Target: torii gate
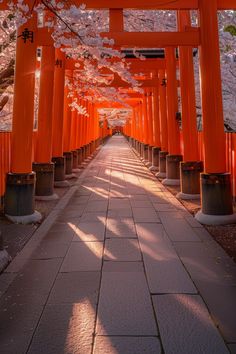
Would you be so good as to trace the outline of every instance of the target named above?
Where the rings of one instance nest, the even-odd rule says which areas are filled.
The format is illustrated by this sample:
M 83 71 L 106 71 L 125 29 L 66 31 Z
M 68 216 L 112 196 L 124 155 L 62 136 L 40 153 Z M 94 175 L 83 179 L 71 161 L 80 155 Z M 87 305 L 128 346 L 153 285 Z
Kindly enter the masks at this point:
M 179 163 L 181 159 L 179 148 L 178 133 L 175 117 L 176 109 L 176 91 L 177 83 L 175 75 L 176 65 L 175 61 L 174 48 L 179 47 L 182 52 L 183 62 L 188 56 L 190 52 L 183 52 L 184 48 L 200 47 L 200 64 L 203 120 L 204 152 L 205 152 L 204 171 L 201 175 L 201 181 L 202 211 L 198 213 L 197 219 L 204 223 L 227 223 L 236 221 L 232 206 L 232 197 L 230 185 L 230 176 L 226 170 L 223 117 L 217 14 L 217 10 L 236 9 L 236 4 L 234 0 L 180 0 L 173 2 L 166 0 L 157 1 L 153 0 L 138 1 L 134 0 L 120 0 L 118 4 L 111 5 L 109 0 L 84 0 L 87 8 L 99 9 L 110 8 L 111 27 L 109 33 L 104 33 L 104 36 L 109 36 L 114 39 L 116 46 L 140 47 L 166 47 L 167 97 L 168 153 L 167 158 L 167 180 L 174 180 L 171 166 Z M 56 60 L 59 64 L 54 70 L 55 52 L 52 46 L 52 41 L 46 29 L 36 29 L 36 21 L 33 17 L 27 23 L 27 27 L 35 36 L 35 41 L 29 41 L 23 42 L 20 36 L 26 25 L 18 29 L 16 58 L 12 145 L 12 156 L 11 171 L 7 179 L 6 204 L 6 213 L 10 216 L 24 216 L 31 221 L 38 217 L 34 212 L 34 207 L 33 203 L 35 178 L 32 172 L 30 151 L 32 146 L 34 76 L 35 68 L 35 54 L 37 46 L 43 46 L 45 53 L 42 59 L 46 63 L 44 77 L 50 71 L 50 87 L 44 91 L 48 94 L 43 103 L 41 96 L 42 107 L 50 119 L 49 129 L 44 120 L 44 131 L 48 128 L 47 163 L 51 163 L 50 151 L 52 148 L 55 163 L 59 166 L 63 166 L 63 115 L 64 99 L 65 59 L 60 51 L 56 50 Z M 122 32 L 122 8 L 168 10 L 179 10 L 179 32 L 139 33 Z M 200 26 L 196 29 L 190 28 L 186 23 L 185 12 L 194 9 L 199 11 Z M 183 116 L 183 129 L 186 147 L 191 143 L 187 140 L 188 129 L 192 130 L 192 126 Z M 148 126 L 145 131 L 144 142 L 148 144 L 150 128 L 150 116 L 142 122 Z M 89 140 L 88 123 L 80 127 L 86 136 L 86 140 L 79 142 L 89 144 Z M 161 111 L 164 117 L 164 91 L 161 87 L 159 91 Z M 165 79 L 164 70 L 159 71 L 159 80 Z M 189 106 L 186 102 L 183 111 L 190 113 Z M 185 162 L 192 162 L 186 150 Z M 185 77 L 183 65 L 181 78 L 182 86 Z M 0 6 L 0 10 L 6 9 L 6 0 Z M 52 113 L 50 107 L 50 101 L 54 95 Z M 93 138 L 97 137 L 97 130 L 93 129 L 94 134 Z M 95 122 L 96 115 L 91 114 Z M 53 131 L 53 140 L 49 138 Z M 163 122 L 160 114 L 161 128 Z M 13 198 L 17 201 L 12 205 Z M 168 162 L 170 174 L 168 176 Z

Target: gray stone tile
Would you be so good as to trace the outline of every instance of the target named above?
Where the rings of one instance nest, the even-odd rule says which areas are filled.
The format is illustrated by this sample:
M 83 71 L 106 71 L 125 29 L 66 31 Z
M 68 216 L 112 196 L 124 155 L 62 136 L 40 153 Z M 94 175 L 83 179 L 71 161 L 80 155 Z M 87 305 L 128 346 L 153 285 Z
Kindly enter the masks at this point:
M 89 200 L 90 196 L 76 196 L 72 198 L 70 202 L 70 205 L 76 206 L 78 205 L 87 204 L 88 200 Z
M 137 238 L 137 236 L 134 222 L 132 218 L 125 218 L 122 217 L 118 218 L 109 218 L 107 219 L 106 232 L 106 238 Z
M 130 203 L 129 199 L 123 198 L 110 198 L 109 203 L 109 210 L 118 209 L 130 209 L 131 206 Z
M 176 207 L 171 204 L 167 203 L 169 204 L 165 203 L 158 203 L 154 202 L 153 205 L 156 211 L 161 212 L 176 211 Z
M 9 272 L 5 272 L 0 275 L 0 297 L 5 293 L 9 286 L 15 278 L 17 274 Z
M 232 343 L 234 344 L 228 344 L 228 349 L 229 347 L 230 354 L 236 354 L 236 343 Z
M 58 243 L 66 244 L 66 243 L 70 244 L 72 240 L 75 233 L 76 225 L 72 223 L 70 223 L 70 226 L 68 225 L 70 229 L 67 231 L 49 232 L 45 237 L 45 241 L 52 242 L 55 244 Z
M 152 208 L 153 206 L 151 202 L 147 200 L 131 200 L 131 204 L 132 208 L 140 208 L 138 207 L 145 208 Z
M 96 336 L 95 341 L 94 349 L 93 354 L 118 354 L 116 353 L 124 354 L 141 354 L 145 353 L 152 354 L 161 354 L 161 346 L 158 338 L 154 337 L 124 337 L 118 336 L 120 337 L 104 336 Z
M 141 262 L 114 262 L 104 261 L 103 266 L 103 272 L 118 272 L 118 273 L 122 272 L 126 272 L 130 273 L 131 272 L 135 272 L 133 273 L 139 272 L 143 273 L 144 271 L 143 263 Z
M 151 202 L 155 203 L 159 203 L 160 205 L 160 203 L 165 204 L 169 203 L 167 198 L 164 193 L 158 192 L 157 193 L 151 192 L 153 193 L 149 193 L 148 196 Z
M 105 268 L 102 275 L 102 281 L 98 309 L 98 318 L 96 333 L 100 335 L 110 335 L 131 336 L 135 335 L 142 336 L 142 335 L 157 336 L 157 331 L 151 301 L 144 273 L 143 272 L 129 271 L 105 271 Z M 115 263 L 117 268 L 119 265 L 115 262 L 105 262 L 108 263 Z M 122 268 L 125 270 L 125 263 Z M 132 262 L 127 263 L 134 264 Z
M 183 217 L 180 213 L 176 212 L 159 212 L 158 214 L 165 229 L 167 233 L 167 234 L 172 241 L 192 241 L 196 242 L 200 240 L 195 232 L 195 231 Z
M 165 354 L 178 354 L 189 353 L 193 354 L 206 353 L 223 354 L 229 353 L 222 338 L 213 323 L 210 317 L 206 307 L 199 295 L 190 295 L 170 294 L 168 295 L 160 295 L 153 296 L 153 302 L 156 313 L 158 323 L 162 342 Z
M 101 268 L 101 264 L 103 248 L 103 242 L 73 242 L 71 245 L 63 262 L 60 272 L 86 271 L 99 271 Z
M 157 223 L 155 222 L 160 222 L 160 220 L 154 208 L 133 208 L 133 215 L 135 223 L 140 222 L 152 222 Z
M 79 222 L 77 227 L 72 241 L 102 241 L 104 240 L 105 228 L 105 224 L 101 222 Z
M 32 337 L 35 330 L 40 317 L 43 310 L 43 307 L 30 304 L 14 304 L 9 305 L 5 306 L 0 306 L 0 333 L 1 353 L 5 354 L 22 353 L 26 353 Z
M 86 206 L 85 211 L 88 212 L 106 212 L 108 207 L 108 201 L 104 200 L 105 201 L 97 201 L 93 200 L 95 201 L 89 201 L 87 205 Z
M 110 218 L 115 218 L 119 219 L 126 218 L 132 218 L 133 215 L 131 207 L 123 209 L 122 208 L 118 209 L 108 210 L 108 212 L 107 217 Z
M 95 308 L 97 301 L 100 282 L 100 272 L 72 272 L 70 273 L 59 273 L 51 291 L 48 303 L 54 304 L 61 303 L 79 303 L 83 301 L 83 299 L 88 299 Z
M 98 212 L 87 212 L 83 213 L 83 214 L 80 219 L 79 222 L 105 222 L 106 216 L 106 212 L 101 212 L 102 211 Z
M 149 286 L 151 293 L 196 293 L 197 291 L 192 281 L 175 251 L 168 240 L 165 236 L 165 230 L 161 224 L 148 223 L 136 224 L 138 236 L 140 243 Z
M 140 195 L 131 195 L 129 198 L 131 202 L 140 201 L 149 201 L 149 199 L 147 195 L 146 194 L 142 194 Z
M 96 311 L 88 299 L 83 298 L 80 303 L 66 304 L 50 304 L 46 306 L 38 327 L 35 333 L 28 352 L 30 354 L 40 354 L 44 353 L 49 354 L 69 354 L 73 353 L 77 354 L 84 353 L 91 353 L 92 348 L 93 336 L 95 321 L 95 315 Z
M 28 253 L 23 251 L 21 254 L 22 259 L 23 258 L 25 257 L 29 259 L 46 259 L 59 258 L 63 258 L 66 254 L 69 247 L 69 243 L 55 242 L 53 240 L 49 240 L 49 241 L 46 239 L 39 243 L 36 249 L 32 251 L 30 249 Z
M 113 239 L 115 238 L 106 240 L 105 247 L 104 259 L 106 260 L 113 261 L 141 261 L 142 259 L 138 241 L 133 239 Z
M 26 304 L 43 305 L 46 301 L 52 287 L 54 281 L 62 263 L 62 259 L 56 258 L 57 259 L 43 260 L 29 260 L 24 266 L 12 283 L 10 285 L 5 293 L 1 298 L 0 303 L 1 306 L 9 306 L 13 304 Z

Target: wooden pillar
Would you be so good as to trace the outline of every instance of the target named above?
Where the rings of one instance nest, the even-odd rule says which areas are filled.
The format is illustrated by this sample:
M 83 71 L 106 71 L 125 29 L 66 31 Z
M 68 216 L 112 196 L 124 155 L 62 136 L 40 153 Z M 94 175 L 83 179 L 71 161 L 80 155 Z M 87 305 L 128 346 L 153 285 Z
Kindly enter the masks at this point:
M 39 96 L 38 123 L 37 141 L 36 148 L 35 160 L 33 164 L 33 169 L 36 174 L 36 178 L 35 197 L 40 200 L 53 200 L 59 198 L 54 192 L 54 165 L 51 161 L 52 157 L 52 110 L 53 90 L 54 76 L 55 54 L 55 47 L 42 47 L 41 58 L 40 83 Z
M 168 154 L 168 134 L 167 117 L 166 86 L 166 74 L 165 70 L 159 70 L 158 72 L 159 84 L 159 103 L 160 125 L 160 134 L 161 150 L 159 156 L 159 172 L 155 175 L 160 178 L 165 178 L 166 176 L 166 157 Z
M 163 182 L 163 184 L 168 185 L 180 185 L 180 164 L 182 157 L 180 154 L 180 141 L 179 128 L 178 123 L 176 119 L 176 114 L 178 110 L 178 98 L 177 89 L 176 66 L 176 62 L 175 47 L 169 47 L 165 49 L 166 60 L 167 82 L 167 112 L 168 134 L 168 146 L 169 154 L 166 158 L 166 178 Z
M 236 217 L 233 213 L 232 198 L 230 175 L 226 170 L 226 157 L 222 98 L 219 43 L 218 23 L 217 12 L 217 0 L 206 1 L 204 0 L 199 0 L 199 13 L 200 35 L 201 40 L 200 49 L 200 67 L 203 123 L 204 151 L 205 153 L 204 172 L 201 176 L 202 198 L 202 210 L 195 216 L 201 223 L 225 223 L 236 222 Z
M 196 114 L 195 82 L 194 79 L 193 51 L 192 47 L 179 47 L 179 59 L 180 79 L 182 114 L 183 151 L 183 161 L 180 166 L 181 176 L 181 191 L 178 195 L 179 198 L 184 199 L 198 199 L 200 196 L 200 174 L 203 170 L 203 165 L 202 161 L 198 161 L 198 138 Z M 191 27 L 190 11 L 178 11 L 178 30 L 184 32 L 186 27 Z
M 151 105 L 152 103 L 153 121 L 153 137 L 152 158 L 152 165 L 150 168 L 151 171 L 157 171 L 159 168 L 159 160 L 161 147 L 160 134 L 160 125 L 159 110 L 158 89 L 159 88 L 153 88 L 152 91 L 152 98 Z
M 6 215 L 14 222 L 24 222 L 26 223 L 40 220 L 41 215 L 34 211 L 34 196 L 35 174 L 32 170 L 32 149 L 33 133 L 34 111 L 35 72 L 36 68 L 36 53 L 37 43 L 35 42 L 37 27 L 37 19 L 35 13 L 29 20 L 17 30 L 15 75 L 14 80 L 13 122 L 12 129 L 11 164 L 11 172 L 7 176 L 6 182 L 5 211 Z
M 55 54 L 54 84 L 53 107 L 53 133 L 52 156 L 53 156 L 52 160 L 55 164 L 55 185 L 59 187 L 64 187 L 68 186 L 68 183 L 65 183 L 65 158 L 63 155 L 63 124 L 64 102 L 64 95 L 65 73 L 65 55 L 60 49 L 56 49 Z

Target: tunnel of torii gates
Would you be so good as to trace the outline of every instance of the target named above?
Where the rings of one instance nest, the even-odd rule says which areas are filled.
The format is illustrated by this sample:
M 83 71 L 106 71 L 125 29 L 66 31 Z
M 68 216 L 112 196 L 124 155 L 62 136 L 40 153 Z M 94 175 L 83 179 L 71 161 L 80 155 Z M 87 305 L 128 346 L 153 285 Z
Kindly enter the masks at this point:
M 202 223 L 231 223 L 236 221 L 233 209 L 230 175 L 226 168 L 226 160 L 222 98 L 217 10 L 236 10 L 236 0 L 179 0 L 175 1 L 163 0 L 120 0 L 113 3 L 109 0 L 82 0 L 87 9 L 110 9 L 110 31 L 102 35 L 114 39 L 115 47 L 128 49 L 137 48 L 164 48 L 165 57 L 144 60 L 130 59 L 132 73 L 145 73 L 141 81 L 144 94 L 139 94 L 119 78 L 115 78 L 110 86 L 124 89 L 129 96 L 126 101 L 132 108 L 132 118 L 124 128 L 125 133 L 131 143 L 145 160 L 151 161 L 154 169 L 159 166 L 159 177 L 166 177 L 163 182 L 166 186 L 181 183 L 181 192 L 179 196 L 183 198 L 197 198 L 201 194 L 202 208 L 195 217 Z M 54 48 L 49 29 L 36 27 L 36 18 L 33 17 L 18 30 L 17 41 L 14 91 L 11 166 L 11 170 L 6 179 L 5 214 L 13 221 L 31 222 L 41 218 L 34 208 L 34 197 L 50 199 L 55 197 L 53 186 L 67 186 L 65 177 L 99 146 L 101 138 L 99 124 L 98 109 L 104 107 L 123 107 L 116 104 L 80 101 L 88 110 L 89 118 L 71 111 L 69 107 L 68 89 L 65 85 L 65 78 L 76 70 L 75 63 L 72 59 L 67 59 L 62 51 Z M 141 9 L 176 10 L 178 15 L 178 30 L 174 32 L 123 32 L 123 8 Z M 193 48 L 199 48 L 200 64 L 204 149 L 204 161 L 198 161 L 194 74 L 193 67 Z M 33 125 L 34 117 L 34 93 L 37 47 L 41 47 L 41 68 L 36 156 L 32 162 Z M 182 107 L 183 157 L 180 153 L 180 134 L 176 114 L 178 110 L 178 85 L 180 86 Z M 191 27 L 190 12 L 193 8 L 199 11 L 199 27 Z M 34 33 L 34 41 L 23 40 L 21 35 L 25 28 Z M 4 1 L 0 5 L 0 10 L 8 9 Z M 102 138 L 110 131 L 105 127 Z M 180 74 L 179 81 L 176 74 L 178 66 Z M 176 59 L 176 47 L 179 54 Z

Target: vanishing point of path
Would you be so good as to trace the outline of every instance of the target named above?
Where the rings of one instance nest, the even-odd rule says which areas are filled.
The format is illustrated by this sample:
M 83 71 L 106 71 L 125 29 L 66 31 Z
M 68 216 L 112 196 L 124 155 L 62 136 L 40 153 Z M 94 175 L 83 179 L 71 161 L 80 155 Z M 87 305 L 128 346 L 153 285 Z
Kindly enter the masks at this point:
M 0 286 L 5 286 L 5 291 L 0 299 L 0 354 L 91 354 L 160 354 L 213 354 L 236 353 L 236 266 L 201 225 L 197 223 L 177 199 L 163 187 L 135 155 L 123 137 L 113 136 L 88 166 L 68 193 L 71 197 L 66 205 L 66 198 L 60 202 L 21 252 L 0 277 Z

